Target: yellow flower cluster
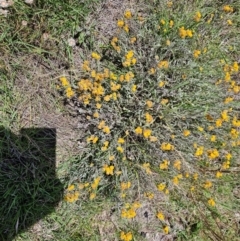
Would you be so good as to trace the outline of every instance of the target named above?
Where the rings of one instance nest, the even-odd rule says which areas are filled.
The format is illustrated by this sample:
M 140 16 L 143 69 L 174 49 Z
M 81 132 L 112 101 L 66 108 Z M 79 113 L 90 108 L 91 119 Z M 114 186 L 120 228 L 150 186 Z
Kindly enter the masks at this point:
M 198 11 L 197 11 L 194 16 L 194 20 L 197 22 L 199 22 L 200 21 L 202 16 L 200 12 Z
M 114 49 L 119 53 L 120 53 L 121 49 L 121 47 L 117 45 L 118 39 L 117 37 L 113 37 L 112 41 L 111 39 L 111 44 Z
M 133 50 L 128 51 L 125 55 L 125 61 L 122 63 L 124 67 L 130 67 L 131 65 L 135 65 L 137 61 L 138 60 L 134 57 L 134 53 Z
M 124 233 L 123 230 L 120 235 L 120 239 L 124 241 L 131 241 L 133 237 L 131 232 Z
M 227 12 L 228 13 L 232 13 L 234 11 L 233 7 L 230 6 L 230 5 L 227 5 L 223 6 L 223 11 Z
M 164 151 L 169 151 L 174 150 L 174 146 L 173 145 L 169 143 L 163 142 L 161 145 L 160 149 Z
M 162 60 L 164 61 L 161 61 L 157 64 L 158 68 L 162 68 L 167 69 L 169 66 L 169 62 L 166 60 Z
M 152 123 L 153 121 L 153 119 L 152 114 L 151 116 L 148 112 L 145 114 L 146 122 L 148 123 Z
M 211 149 L 207 151 L 208 157 L 211 159 L 217 159 L 215 158 L 219 157 L 219 153 L 217 149 Z
M 71 98 L 72 97 L 75 95 L 74 91 L 73 91 L 69 82 L 66 77 L 60 77 L 60 79 L 59 79 L 62 85 L 65 89 L 65 93 L 67 98 Z
M 185 29 L 184 25 L 183 27 L 179 28 L 179 36 L 184 39 L 187 37 L 192 38 L 193 36 L 193 31 L 189 29 Z
M 131 182 L 127 181 L 129 182 L 123 182 L 120 184 L 122 192 L 123 191 L 129 189 L 131 186 Z
M 95 144 L 98 140 L 99 138 L 97 136 L 91 135 L 91 136 L 87 138 L 87 142 L 90 143 L 91 142 Z
M 193 54 L 194 58 L 198 58 L 200 56 L 201 52 L 200 50 L 194 50 Z
M 168 168 L 170 162 L 167 160 L 163 160 L 162 164 L 161 162 L 159 167 L 162 171 L 163 170 L 169 169 Z
M 101 180 L 101 177 L 97 177 L 97 179 L 96 177 L 91 185 L 92 189 L 95 190 L 98 188 L 100 180 Z
M 100 60 L 101 58 L 101 57 L 98 53 L 94 52 L 92 52 L 91 57 L 97 60 Z
M 202 156 L 203 155 L 204 147 L 202 146 L 200 146 L 196 148 L 195 156 L 198 157 Z
M 105 174 L 108 175 L 113 175 L 114 170 L 114 166 L 112 165 L 109 166 L 105 164 L 103 168 L 103 172 L 107 173 Z
M 150 168 L 150 163 L 145 163 L 144 162 L 143 167 L 145 170 L 147 174 L 152 174 L 152 172 Z
M 76 201 L 77 200 L 78 200 L 80 193 L 79 191 L 73 191 L 75 190 L 75 186 L 73 184 L 71 185 L 67 188 L 68 193 L 64 196 L 64 200 L 71 203 L 72 202 Z
M 132 205 L 128 204 L 126 204 L 126 207 L 122 210 L 121 215 L 122 218 L 126 218 L 131 219 L 135 217 L 136 215 L 136 210 L 141 207 L 141 204 L 137 202 L 133 203 Z

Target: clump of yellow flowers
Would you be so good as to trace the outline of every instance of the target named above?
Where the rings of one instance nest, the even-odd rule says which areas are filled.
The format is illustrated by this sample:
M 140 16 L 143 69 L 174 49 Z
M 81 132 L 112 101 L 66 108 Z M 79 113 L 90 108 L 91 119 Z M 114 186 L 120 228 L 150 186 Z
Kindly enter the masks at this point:
M 67 188 L 64 200 L 73 203 L 84 196 L 93 201 L 109 186 L 113 187 L 123 205 L 118 214 L 121 221 L 130 223 L 138 219 L 141 200 L 146 200 L 151 205 L 155 205 L 155 221 L 159 223 L 164 234 L 171 233 L 173 229 L 169 222 L 174 222 L 163 208 L 168 207 L 173 199 L 182 201 L 193 210 L 197 208 L 207 213 L 210 208 L 217 208 L 219 200 L 215 188 L 228 174 L 235 163 L 240 142 L 240 119 L 234 105 L 240 92 L 239 76 L 239 62 L 226 57 L 218 60 L 213 56 L 216 52 L 206 39 L 212 36 L 211 28 L 206 23 L 213 24 L 218 15 L 208 14 L 199 6 L 191 15 L 181 19 L 171 15 L 170 19 L 163 14 L 154 16 L 157 24 L 150 24 L 148 20 L 127 9 L 116 22 L 117 34 L 109 39 L 109 44 L 95 51 L 90 51 L 81 64 L 80 77 L 59 77 L 63 94 L 87 112 L 85 120 L 87 126 L 84 139 L 87 151 L 83 155 L 88 171 L 93 176 L 86 178 L 78 189 L 73 184 Z M 120 240 L 131 241 L 136 233 L 130 231 L 124 232 L 125 228 L 120 228 Z M 230 19 L 235 9 L 228 4 L 219 10 Z M 175 12 L 172 1 L 165 3 L 166 11 Z M 225 48 L 222 53 L 229 52 Z M 170 209 L 172 213 L 175 207 Z

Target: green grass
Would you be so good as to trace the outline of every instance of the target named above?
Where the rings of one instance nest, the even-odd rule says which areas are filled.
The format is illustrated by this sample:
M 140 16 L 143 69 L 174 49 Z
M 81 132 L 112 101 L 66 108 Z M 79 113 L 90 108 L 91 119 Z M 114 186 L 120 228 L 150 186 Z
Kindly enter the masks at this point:
M 63 200 L 45 215 L 41 208 L 35 208 L 41 202 L 62 192 L 59 190 L 53 190 L 48 178 L 32 179 L 30 166 L 24 180 L 19 182 L 21 187 L 15 193 L 12 181 L 14 173 L 25 173 L 23 168 L 14 166 L 9 180 L 8 173 L 0 179 L 1 190 L 7 198 L 0 210 L 9 221 L 1 230 L 6 230 L 8 225 L 14 229 L 18 216 L 14 216 L 14 208 L 21 206 L 23 215 L 30 212 L 33 217 L 27 225 L 22 218 L 19 224 L 21 233 L 17 236 L 17 240 L 157 240 L 165 236 L 173 237 L 177 240 L 238 240 L 239 232 L 239 200 L 237 196 L 239 175 L 239 95 L 240 91 L 239 72 L 236 68 L 240 51 L 240 39 L 237 33 L 240 22 L 239 16 L 240 6 L 236 0 L 232 2 L 233 11 L 225 12 L 223 2 L 198 0 L 188 4 L 183 1 L 179 1 L 170 7 L 168 1 L 143 1 L 131 9 L 132 17 L 128 19 L 121 12 L 118 18 L 124 20 L 130 30 L 128 34 L 121 26 L 113 36 L 117 37 L 115 44 L 111 39 L 103 44 L 98 42 L 101 37 L 94 35 L 94 26 L 87 26 L 91 34 L 90 40 L 85 35 L 84 31 L 79 35 L 78 30 L 90 14 L 96 10 L 95 1 L 90 1 L 80 5 L 77 1 L 37 1 L 33 6 L 29 6 L 18 0 L 10 10 L 9 17 L 3 18 L 0 28 L 3 33 L 0 48 L 4 56 L 10 56 L 9 61 L 1 59 L 3 85 L 1 85 L 1 121 L 4 127 L 4 143 L 0 144 L 5 153 L 10 150 L 26 153 L 31 150 L 27 140 L 16 141 L 17 137 L 12 134 L 20 120 L 15 103 L 19 103 L 24 92 L 17 92 L 14 85 L 15 80 L 31 74 L 31 70 L 25 68 L 22 62 L 16 60 L 18 55 L 37 56 L 51 67 L 49 78 L 56 84 L 60 94 L 59 99 L 72 104 L 80 113 L 80 124 L 84 134 L 78 138 L 81 148 L 78 153 L 58 165 L 56 169 L 56 178 L 60 187 L 64 186 Z M 67 44 L 67 40 L 75 35 L 78 47 L 82 48 L 81 56 L 77 59 L 72 48 Z M 21 193 L 31 193 L 29 202 L 25 202 L 29 207 L 18 204 L 23 197 Z M 183 26 L 193 34 L 181 39 L 179 30 Z M 130 59 L 136 58 L 136 63 L 126 66 L 127 55 L 131 55 L 132 50 L 134 54 Z M 38 199 L 32 199 L 34 191 L 44 194 Z M 90 56 L 95 51 L 101 56 L 99 61 Z M 194 17 L 197 11 L 201 12 L 200 21 L 195 21 Z M 41 41 L 44 33 L 49 33 L 49 41 Z M 22 19 L 28 22 L 27 28 L 21 25 Z M 135 132 L 137 127 L 141 127 L 144 134 Z M 196 49 L 201 51 L 200 56 L 193 56 Z M 10 153 L 7 155 L 15 160 L 19 157 Z M 164 143 L 171 144 L 169 150 L 163 147 Z M 130 73 L 134 75 L 128 81 L 126 74 Z M 233 101 L 226 103 L 227 97 L 232 97 Z M 59 83 L 55 80 L 60 76 L 64 76 Z M 39 163 L 38 154 L 32 159 Z M 116 78 L 108 74 L 108 71 L 114 73 Z M 167 63 L 161 61 L 167 61 L 168 67 L 160 67 Z M 170 28 L 170 19 L 175 23 Z M 139 19 L 139 8 L 143 18 Z M 63 68 L 57 67 L 59 63 L 63 64 Z M 123 235 L 129 232 L 129 239 Z M 4 144 L 11 139 L 9 146 Z M 75 65 L 80 62 L 86 66 Z M 226 21 L 232 20 L 232 26 Z M 47 173 L 44 168 L 40 173 Z M 39 220 L 39 212 L 43 214 Z M 216 141 L 211 140 L 216 135 Z M 134 36 L 136 41 L 131 42 Z

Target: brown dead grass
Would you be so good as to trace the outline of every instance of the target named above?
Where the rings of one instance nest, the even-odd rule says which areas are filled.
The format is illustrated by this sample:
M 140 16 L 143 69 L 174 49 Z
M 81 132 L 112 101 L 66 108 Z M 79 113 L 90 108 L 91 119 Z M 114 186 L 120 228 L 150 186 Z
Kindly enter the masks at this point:
M 82 130 L 78 128 L 79 117 L 76 115 L 73 117 L 65 110 L 70 109 L 63 106 L 63 100 L 59 99 L 59 93 L 57 93 L 56 87 L 57 79 L 60 73 L 64 71 L 65 67 L 58 67 L 63 65 L 55 60 L 51 61 L 50 65 L 43 59 L 35 55 L 25 55 L 18 58 L 18 66 L 20 67 L 16 75 L 14 89 L 17 101 L 15 104 L 15 108 L 18 114 L 18 121 L 14 127 L 15 131 L 18 131 L 22 128 L 56 128 L 57 137 L 56 152 L 56 163 L 57 165 L 71 156 L 79 152 L 77 140 L 81 136 Z

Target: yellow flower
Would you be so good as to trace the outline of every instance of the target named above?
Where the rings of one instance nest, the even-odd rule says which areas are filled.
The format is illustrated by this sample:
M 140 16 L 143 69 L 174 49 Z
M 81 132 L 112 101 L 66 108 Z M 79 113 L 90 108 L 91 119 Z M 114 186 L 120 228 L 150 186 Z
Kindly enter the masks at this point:
M 158 86 L 161 88 L 165 85 L 165 82 L 164 81 L 160 81 Z
M 160 22 L 162 25 L 166 25 L 164 24 L 166 23 L 164 19 L 161 19 Z
M 218 157 L 219 157 L 219 153 L 217 149 L 211 149 L 207 151 L 208 155 L 208 156 L 210 159 L 214 159 Z
M 147 72 L 151 75 L 152 75 L 157 71 L 153 68 L 152 68 Z
M 164 183 L 160 183 L 157 187 L 159 191 L 162 191 L 166 188 L 166 184 Z
M 149 100 L 148 101 L 147 99 L 146 104 L 148 108 L 152 108 L 153 106 L 153 102 Z
M 105 121 L 103 120 L 99 123 L 98 128 L 99 129 L 103 129 L 105 125 Z
M 235 61 L 233 64 L 232 69 L 234 72 L 238 72 L 239 70 L 239 66 L 237 62 Z
M 150 163 L 144 163 L 143 166 L 144 170 L 145 169 L 147 174 L 152 174 L 152 172 L 150 168 Z
M 138 202 L 134 202 L 132 206 L 132 208 L 136 210 L 137 209 L 141 207 L 142 205 Z
M 146 139 L 147 138 L 151 136 L 151 132 L 153 132 L 149 129 L 144 129 L 143 131 L 143 135 Z
M 111 155 L 110 157 L 109 155 L 109 161 L 113 161 L 115 157 L 113 156 L 115 155 Z
M 117 22 L 117 26 L 121 28 L 124 26 L 124 21 L 122 20 L 118 20 Z
M 106 174 L 107 175 L 113 175 L 114 167 L 113 165 L 107 166 L 109 165 L 104 165 L 103 170 Z
M 198 10 L 195 14 L 194 19 L 197 23 L 198 22 L 201 20 L 201 14 Z
M 67 191 L 71 191 L 75 189 L 75 186 L 73 184 L 71 185 L 67 188 Z
M 187 34 L 187 33 L 184 27 L 180 27 L 182 28 L 179 28 L 179 36 L 182 38 L 186 38 Z
M 60 77 L 60 79 L 58 80 L 60 80 L 63 87 L 70 87 L 70 84 L 66 77 Z
M 126 141 L 122 138 L 119 138 L 118 141 L 119 144 L 122 144 Z
M 167 3 L 167 7 L 170 8 L 172 7 L 173 3 L 172 1 L 168 1 Z
M 168 99 L 164 98 L 160 100 L 162 101 L 160 102 L 162 105 L 166 105 L 169 101 Z
M 216 135 L 212 135 L 210 139 L 212 141 L 210 142 L 215 142 L 216 140 Z
M 174 165 L 173 163 L 174 168 L 178 169 L 179 171 L 181 168 L 181 161 L 179 160 L 175 160 Z
M 127 24 L 123 27 L 123 28 L 125 32 L 129 33 L 127 32 L 129 32 L 129 28 Z
M 132 85 L 132 92 L 136 92 L 137 86 L 138 85 Z
M 71 203 L 77 200 L 77 199 L 74 194 L 70 193 L 69 193 L 64 196 L 64 200 Z
M 72 98 L 70 97 L 74 96 L 74 91 L 70 88 L 72 87 L 68 87 L 66 90 L 66 94 L 67 98 Z
M 232 128 L 230 132 L 231 137 L 234 139 L 236 139 L 238 137 L 239 133 L 236 129 Z
M 212 187 L 213 186 L 211 181 L 207 180 L 204 185 L 203 185 L 205 189 L 208 189 Z
M 171 43 L 170 40 L 166 40 L 166 45 L 169 46 L 170 46 Z
M 132 208 L 131 208 L 127 210 L 125 209 L 123 209 L 121 213 L 121 217 L 125 218 L 129 218 L 130 219 L 135 217 L 136 215 L 136 213 L 134 209 Z
M 196 157 L 202 156 L 203 155 L 204 147 L 202 146 L 198 146 L 200 147 L 197 147 L 195 154 Z
M 231 153 L 227 153 L 225 156 L 226 160 L 230 161 L 232 157 Z
M 109 101 L 110 101 L 112 96 L 110 95 L 106 95 L 104 98 L 104 100 L 108 102 Z
M 197 128 L 200 132 L 204 132 L 202 131 L 204 130 L 203 127 L 198 126 Z
M 226 99 L 225 97 L 224 104 L 227 104 L 233 101 L 234 98 L 232 97 L 227 97 Z
M 232 20 L 228 19 L 227 22 L 227 24 L 231 26 L 233 24 Z
M 176 177 L 173 177 L 172 182 L 176 185 L 180 184 L 179 183 L 179 180 L 178 176 L 174 176 Z
M 233 7 L 229 6 L 231 5 L 226 5 L 223 7 L 223 11 L 227 12 L 228 13 L 234 12 L 233 11 Z
M 214 199 L 210 198 L 208 201 L 208 204 L 211 206 L 215 206 L 215 202 Z
M 222 125 L 222 119 L 217 119 L 215 123 L 216 125 L 216 127 L 221 127 Z
M 187 31 L 186 29 L 187 36 L 191 38 L 193 35 L 193 34 L 192 30 L 187 29 Z
M 103 144 L 105 145 L 101 148 L 102 151 L 106 151 L 108 147 L 109 143 L 109 141 L 105 141 Z
M 162 221 L 164 221 L 165 217 L 163 213 L 162 212 L 158 212 L 157 214 L 157 218 Z
M 184 130 L 183 133 L 184 136 L 186 137 L 190 135 L 192 133 L 188 130 Z
M 193 175 L 193 179 L 196 180 L 198 179 L 198 173 L 194 173 Z
M 110 132 L 110 128 L 108 126 L 104 126 L 103 128 L 103 132 L 107 134 L 111 133 Z
M 144 196 L 151 200 L 152 199 L 154 198 L 154 193 L 150 192 L 146 192 L 145 194 L 144 192 Z
M 91 185 L 91 186 L 93 190 L 97 189 L 98 186 L 101 179 L 101 177 L 96 177 L 98 178 L 95 178 L 92 184 Z
M 223 172 L 217 171 L 216 176 L 216 178 L 218 178 L 222 177 L 223 174 L 221 173 Z
M 130 43 L 134 44 L 132 43 L 136 42 L 137 38 L 136 40 L 136 37 L 132 37 L 131 39 L 130 37 Z
M 94 143 L 95 144 L 98 140 L 99 138 L 96 136 L 95 135 L 92 141 L 92 143 Z
M 153 122 L 153 118 L 148 112 L 145 114 L 146 122 L 148 123 L 152 123 Z
M 123 182 L 119 185 L 121 185 L 121 190 L 123 191 L 130 188 L 131 186 L 131 182 L 125 182 L 127 183 Z
M 89 199 L 91 200 L 95 199 L 96 195 L 96 193 L 90 193 L 90 195 Z
M 169 27 L 172 28 L 174 24 L 174 22 L 175 21 L 171 20 L 169 22 Z
M 166 69 L 170 66 L 169 65 L 168 61 L 164 60 L 162 61 L 160 61 L 157 66 L 160 68 L 164 68 Z
M 167 234 L 169 233 L 169 227 L 167 226 L 166 225 L 163 229 L 164 233 Z
M 167 160 L 163 160 L 162 164 L 161 162 L 159 167 L 161 170 L 165 170 L 168 169 L 169 161 Z
M 125 233 L 122 231 L 121 230 L 120 238 L 121 240 L 126 241 L 131 241 L 132 239 L 132 233 L 130 232 Z
M 230 161 L 225 161 L 224 163 L 223 161 L 222 168 L 224 170 L 231 168 L 230 167 Z
M 235 127 L 240 127 L 240 121 L 239 119 L 238 121 L 236 116 L 234 116 L 232 121 L 232 125 Z
M 102 105 L 99 103 L 97 103 L 96 106 L 97 109 L 100 109 Z
M 162 149 L 160 150 L 167 151 L 174 150 L 174 146 L 173 145 L 169 143 L 164 142 L 162 143 L 160 148 Z
M 198 58 L 201 53 L 201 51 L 199 50 L 194 50 L 193 54 L 194 58 Z
M 135 129 L 135 133 L 138 135 L 142 134 L 143 132 L 142 128 L 139 126 Z
M 126 10 L 124 14 L 125 18 L 129 19 L 132 18 L 132 14 L 130 10 L 127 10 L 127 12 Z
M 99 118 L 99 113 L 98 112 L 94 112 L 93 117 L 95 118 Z
M 129 60 L 130 59 L 134 56 L 134 54 L 133 50 L 130 50 L 130 52 L 129 50 L 125 56 L 125 58 Z
M 222 120 L 228 122 L 229 121 L 228 110 L 224 110 L 221 112 L 221 116 Z
M 96 52 L 92 52 L 91 56 L 93 56 L 91 57 L 97 60 L 100 60 L 101 56 L 97 53 Z
M 125 152 L 124 151 L 124 149 L 120 146 L 119 146 L 116 148 L 118 152 L 119 151 L 121 153 Z

